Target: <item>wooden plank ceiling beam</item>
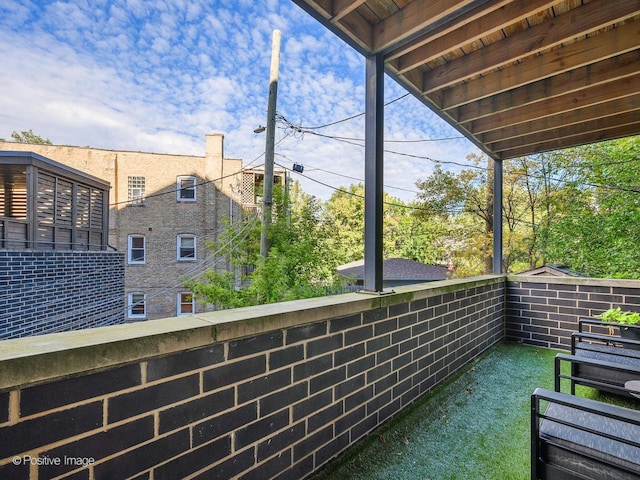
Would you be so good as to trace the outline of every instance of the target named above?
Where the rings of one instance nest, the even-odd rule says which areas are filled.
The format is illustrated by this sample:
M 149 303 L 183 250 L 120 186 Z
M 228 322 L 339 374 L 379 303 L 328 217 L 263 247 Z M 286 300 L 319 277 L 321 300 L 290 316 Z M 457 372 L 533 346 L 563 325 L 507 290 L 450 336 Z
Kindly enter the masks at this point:
M 542 100 L 551 98 L 609 82 L 632 75 L 637 74 L 640 63 L 640 50 L 637 50 L 572 70 L 568 72 L 524 85 L 493 96 L 472 102 L 450 109 L 452 116 L 459 122 L 464 123 Z
M 551 117 L 547 117 L 516 125 L 511 125 L 482 134 L 480 137 L 485 144 L 494 144 L 497 142 L 525 136 L 534 132 L 547 132 L 548 135 L 553 135 L 555 130 L 564 126 L 579 125 L 587 119 L 595 119 L 622 114 L 635 111 L 640 119 L 640 92 L 638 94 L 612 100 L 608 102 L 591 105 L 583 108 L 575 109 L 558 114 Z
M 381 53 L 388 74 L 493 158 L 501 159 L 640 133 L 640 6 L 640 0 L 293 0 L 366 57 Z
M 496 10 L 489 10 L 480 7 L 468 14 L 464 20 L 469 23 L 448 25 L 428 37 L 429 41 L 423 40 L 394 53 L 387 58 L 396 73 L 402 74 L 419 67 L 434 60 L 444 52 L 452 51 L 474 42 L 480 41 L 484 37 L 499 32 L 510 24 L 524 20 L 529 16 L 551 7 L 558 0 L 527 0 L 520 2 L 496 2 L 492 7 Z
M 367 1 L 365 0 L 335 0 L 333 3 L 332 15 L 330 19 L 331 23 L 336 23 L 343 19 L 347 15 L 351 13 Z
M 615 9 L 602 8 L 604 3 L 609 3 L 608 0 L 597 0 L 593 2 L 556 17 L 553 22 L 544 22 L 510 36 L 508 40 L 509 48 L 499 41 L 424 73 L 423 93 L 427 93 L 453 85 L 461 81 L 525 59 L 537 53 L 571 41 L 575 38 L 585 35 L 640 13 L 640 3 L 636 0 L 619 0 Z
M 377 53 L 389 49 L 393 49 L 395 45 L 400 44 L 432 24 L 440 21 L 474 3 L 474 0 L 417 0 L 409 2 L 406 6 L 374 26 L 374 40 L 373 51 Z
M 573 110 L 602 103 L 629 96 L 631 92 L 636 93 L 633 87 L 640 84 L 640 73 L 601 85 L 600 85 L 556 97 L 543 100 L 530 105 L 520 106 L 509 111 L 482 118 L 465 125 L 476 134 L 480 134 L 501 128 L 505 125 L 503 116 L 507 115 L 511 126 L 530 122 L 534 120 L 549 117 Z
M 488 144 L 494 152 L 502 152 L 525 146 L 532 145 L 545 142 L 551 138 L 556 139 L 568 138 L 604 130 L 610 130 L 618 126 L 625 126 L 638 123 L 640 120 L 637 109 L 632 111 L 603 117 L 594 119 L 590 121 L 581 121 L 579 124 L 559 126 L 552 131 L 540 131 L 536 133 L 528 132 L 526 136 L 511 139 Z
M 640 130 L 640 122 L 627 125 L 621 127 L 616 127 L 606 130 L 598 131 L 596 135 L 590 132 L 566 138 L 559 138 L 551 137 L 547 142 L 541 142 L 536 144 L 504 151 L 498 157 L 505 159 L 529 155 L 553 150 L 557 150 L 586 144 L 630 136 L 637 135 Z
M 546 55 L 540 55 L 529 58 L 525 61 L 471 80 L 463 84 L 444 90 L 442 103 L 440 107 L 445 110 L 497 94 L 534 82 L 560 74 L 637 49 L 640 41 L 639 21 L 628 23 L 618 28 L 606 31 L 577 42 L 572 43 L 555 50 Z

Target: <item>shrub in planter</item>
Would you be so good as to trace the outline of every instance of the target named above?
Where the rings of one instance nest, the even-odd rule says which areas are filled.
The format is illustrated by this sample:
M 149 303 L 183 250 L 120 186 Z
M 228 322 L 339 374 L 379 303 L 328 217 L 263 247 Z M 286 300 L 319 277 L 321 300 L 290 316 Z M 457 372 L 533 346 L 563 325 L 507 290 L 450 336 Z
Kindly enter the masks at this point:
M 619 325 L 620 333 L 621 336 L 627 338 L 640 341 L 640 328 L 629 328 L 629 326 L 640 326 L 640 313 L 627 311 L 628 312 L 622 311 L 620 307 L 614 309 L 610 309 L 595 317 L 606 323 L 615 323 Z M 640 345 L 625 345 L 625 347 L 640 350 Z

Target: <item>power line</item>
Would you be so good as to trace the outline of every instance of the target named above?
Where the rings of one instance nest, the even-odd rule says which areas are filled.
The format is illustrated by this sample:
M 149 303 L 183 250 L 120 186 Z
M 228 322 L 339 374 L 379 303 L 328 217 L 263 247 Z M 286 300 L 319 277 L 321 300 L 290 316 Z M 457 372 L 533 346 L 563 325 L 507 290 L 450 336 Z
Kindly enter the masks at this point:
M 310 130 L 315 130 L 324 128 L 345 122 L 365 115 L 365 112 L 361 112 L 363 113 L 356 114 L 349 117 L 326 124 L 318 126 L 304 127 L 300 126 L 299 129 Z M 384 105 L 387 106 L 392 104 L 410 95 L 410 92 L 403 95 L 392 100 Z M 278 116 L 289 124 L 294 125 L 289 122 L 281 115 Z
M 185 273 L 180 276 L 183 280 L 176 279 L 174 285 L 165 287 L 149 296 L 145 295 L 145 306 L 147 301 L 155 298 L 182 286 L 183 283 L 193 280 L 212 268 L 213 268 L 225 258 L 221 257 L 218 260 L 211 265 L 208 265 L 207 268 L 201 271 L 196 271 L 212 259 L 221 253 L 224 249 L 233 245 L 244 232 L 244 235 L 240 241 L 246 239 L 249 235 L 254 225 L 259 221 L 255 218 L 250 222 L 248 223 L 241 229 L 225 244 L 210 254 L 204 259 Z M 134 306 L 139 304 L 139 302 L 132 304 L 128 304 L 125 308 L 125 314 Z
M 262 153 L 248 164 L 239 170 L 224 176 L 214 179 L 206 180 L 195 184 L 194 187 L 203 186 L 215 182 L 223 180 L 227 178 L 235 176 L 250 170 L 250 166 L 259 158 L 265 154 Z M 182 189 L 178 188 L 174 188 L 167 191 L 157 193 L 149 195 L 146 195 L 142 198 L 145 200 L 162 196 L 165 195 L 174 194 Z M 108 204 L 110 208 L 121 204 L 131 204 L 131 200 L 127 200 Z M 262 164 L 252 167 L 251 169 L 255 168 L 259 168 Z
M 385 149 L 384 152 L 396 155 L 429 161 L 436 164 L 448 164 L 488 172 L 492 171 L 490 168 L 481 166 L 453 161 L 441 160 L 431 158 L 431 157 L 412 154 Z M 602 189 L 615 190 L 633 193 L 640 193 L 638 189 L 592 183 L 588 182 L 581 182 L 577 185 Z M 543 175 L 538 175 L 517 171 L 517 169 L 509 169 L 504 173 L 512 173 L 531 178 L 544 179 L 558 183 L 569 183 L 569 181 L 552 177 L 546 177 Z M 339 137 L 334 137 L 310 132 L 310 133 L 327 138 L 342 141 Z M 612 162 L 611 165 L 622 163 L 628 163 L 637 160 L 633 159 L 628 161 Z M 580 168 L 589 167 L 589 165 L 575 165 Z M 365 147 L 361 144 L 351 143 L 356 146 Z M 399 187 L 388 187 L 400 189 Z M 345 143 L 350 143 L 346 140 Z
M 279 118 L 285 124 L 285 128 L 290 129 L 303 135 L 307 133 L 321 137 L 365 148 L 363 144 L 354 142 L 364 142 L 364 139 L 328 135 L 315 132 L 309 130 L 321 128 L 353 118 L 364 115 L 363 113 L 353 117 L 318 127 L 303 127 L 295 126 L 284 117 L 280 115 Z M 465 168 L 470 168 L 482 171 L 491 172 L 491 168 L 460 162 L 434 159 L 430 157 L 385 149 L 383 152 L 401 156 L 429 161 L 438 164 L 447 164 L 459 166 Z M 577 185 L 588 187 L 611 190 L 621 191 L 631 193 L 640 193 L 640 189 L 617 186 L 605 185 L 588 182 L 581 182 Z M 546 179 L 558 183 L 568 183 L 567 180 L 515 171 L 508 170 L 504 173 L 515 173 L 531 178 Z M 391 140 L 384 142 L 404 143 L 408 143 L 432 141 L 451 140 L 465 137 L 450 137 L 438 139 L 417 140 L 413 141 Z M 638 159 L 634 158 L 633 159 L 603 163 L 597 166 L 605 166 L 623 164 L 638 161 Z M 409 93 L 397 98 L 386 104 L 386 106 L 409 95 Z M 576 168 L 583 168 L 588 167 L 591 165 L 576 165 Z M 398 187 L 384 186 L 388 188 L 403 189 Z M 410 189 L 405 191 L 413 192 Z
M 312 130 L 312 128 L 306 128 L 292 124 L 282 115 L 278 114 L 278 120 L 285 126 L 279 127 L 288 134 L 292 131 L 294 136 L 297 135 L 303 136 L 306 134 L 314 135 L 323 138 L 327 138 L 341 141 L 359 146 L 363 146 L 364 139 L 355 137 L 345 137 L 323 134 Z M 410 140 L 406 140 L 384 139 L 384 143 L 425 143 L 456 140 L 464 139 L 464 136 L 453 136 L 451 137 L 446 137 L 422 139 Z M 361 142 L 359 143 L 350 143 L 352 142 Z M 318 129 L 322 127 L 314 127 Z
M 363 184 L 364 180 L 363 179 L 356 177 L 338 173 L 327 170 L 317 167 L 312 167 L 306 170 L 317 171 L 321 171 L 333 175 L 357 181 Z M 417 194 L 417 191 L 389 185 L 384 185 L 385 188 L 393 189 L 407 192 Z M 294 163 L 295 163 L 286 156 L 282 154 L 277 153 L 278 156 L 283 158 Z M 283 168 L 287 169 L 288 168 L 279 164 Z
M 321 181 L 308 176 L 303 173 L 295 172 L 307 179 L 336 191 L 356 197 L 364 199 L 364 195 L 361 195 L 354 192 L 351 192 L 339 187 L 336 187 Z M 428 209 L 411 205 L 401 204 L 383 201 L 383 204 L 390 206 L 421 211 L 429 211 Z M 280 167 L 290 171 L 294 171 L 287 167 L 280 164 L 276 163 Z

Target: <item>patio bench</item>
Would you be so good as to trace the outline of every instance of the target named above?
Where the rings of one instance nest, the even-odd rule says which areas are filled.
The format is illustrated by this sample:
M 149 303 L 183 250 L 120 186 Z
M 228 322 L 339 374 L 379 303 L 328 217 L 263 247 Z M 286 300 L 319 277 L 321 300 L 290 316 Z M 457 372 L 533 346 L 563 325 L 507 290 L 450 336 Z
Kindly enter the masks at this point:
M 555 391 L 561 391 L 560 384 L 561 379 L 569 379 L 571 383 L 571 393 L 575 395 L 575 385 L 579 384 L 618 394 L 630 395 L 624 386 L 627 381 L 634 380 L 640 380 L 640 350 L 636 349 L 640 346 L 640 341 L 609 334 L 609 327 L 619 325 L 603 323 L 598 320 L 582 319 L 579 322 L 579 331 L 572 334 L 571 341 L 571 355 L 561 354 L 556 355 L 555 374 Z M 571 375 L 562 375 L 560 368 L 562 361 L 571 363 Z M 584 331 L 586 326 L 594 329 L 596 333 Z
M 628 350 L 633 350 L 638 351 L 638 356 L 640 359 L 640 325 L 622 325 L 617 323 L 605 322 L 591 318 L 587 319 L 583 318 L 578 320 L 578 332 L 574 332 L 573 336 L 577 336 L 578 342 L 572 341 L 572 353 L 574 353 L 573 349 L 583 342 L 579 340 L 583 340 L 582 336 L 588 334 L 593 334 L 597 335 L 603 339 L 607 339 L 614 344 L 621 346 Z M 617 331 L 620 335 L 613 335 Z
M 570 393 L 575 396 L 575 385 L 581 385 L 625 396 L 633 396 L 625 387 L 625 383 L 634 380 L 640 380 L 640 363 L 635 363 L 627 357 L 609 357 L 610 361 L 601 360 L 597 358 L 589 358 L 584 356 L 564 354 L 560 353 L 555 356 L 555 391 L 561 392 L 561 381 L 567 378 L 570 382 Z M 570 362 L 570 375 L 562 374 L 561 369 L 562 362 Z
M 638 411 L 558 392 L 537 388 L 531 397 L 531 480 L 568 480 L 577 479 L 620 480 L 640 479 L 640 411 Z

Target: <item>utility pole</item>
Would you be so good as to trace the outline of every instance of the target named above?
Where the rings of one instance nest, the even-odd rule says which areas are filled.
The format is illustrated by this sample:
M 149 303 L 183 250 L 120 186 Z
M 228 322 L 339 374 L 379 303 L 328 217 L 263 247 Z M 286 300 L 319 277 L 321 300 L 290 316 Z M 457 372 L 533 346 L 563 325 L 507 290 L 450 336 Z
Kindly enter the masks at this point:
M 275 133 L 277 92 L 279 69 L 281 34 L 280 30 L 274 30 L 272 41 L 272 55 L 271 60 L 267 118 L 264 176 L 263 207 L 263 223 L 261 235 L 260 250 L 261 255 L 266 258 L 270 248 L 269 232 L 272 221 L 274 166 Z

